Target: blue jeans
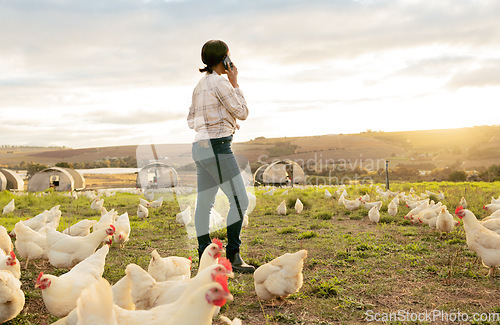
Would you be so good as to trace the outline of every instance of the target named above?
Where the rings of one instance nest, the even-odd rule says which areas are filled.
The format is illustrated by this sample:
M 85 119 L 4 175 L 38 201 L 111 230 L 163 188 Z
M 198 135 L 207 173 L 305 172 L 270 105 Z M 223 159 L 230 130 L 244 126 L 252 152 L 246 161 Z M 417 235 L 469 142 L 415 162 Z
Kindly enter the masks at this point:
M 206 247 L 211 244 L 209 230 L 210 212 L 214 204 L 216 195 L 220 188 L 227 197 L 230 205 L 227 217 L 227 235 L 228 243 L 226 247 L 226 252 L 228 256 L 239 252 L 239 248 L 241 244 L 240 234 L 242 226 L 243 217 L 248 207 L 249 201 L 241 173 L 231 148 L 232 136 L 207 140 L 203 140 L 193 143 L 192 150 L 192 156 L 197 168 L 197 204 L 195 214 L 195 225 L 198 241 L 200 257 Z

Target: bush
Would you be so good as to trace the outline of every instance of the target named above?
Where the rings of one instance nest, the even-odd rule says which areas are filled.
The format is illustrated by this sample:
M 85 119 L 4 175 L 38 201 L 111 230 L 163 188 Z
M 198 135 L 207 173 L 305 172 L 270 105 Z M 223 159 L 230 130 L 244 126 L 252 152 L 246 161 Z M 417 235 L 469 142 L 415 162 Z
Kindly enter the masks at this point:
M 449 175 L 448 180 L 454 182 L 463 182 L 467 180 L 467 173 L 464 171 L 460 171 L 456 170 L 458 171 L 454 171 Z

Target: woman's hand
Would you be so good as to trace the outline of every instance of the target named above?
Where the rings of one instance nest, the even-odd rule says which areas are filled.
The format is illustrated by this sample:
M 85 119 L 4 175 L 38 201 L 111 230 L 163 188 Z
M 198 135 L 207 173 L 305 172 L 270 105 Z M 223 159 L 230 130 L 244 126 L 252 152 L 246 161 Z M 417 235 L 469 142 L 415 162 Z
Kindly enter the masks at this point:
M 233 63 L 232 68 L 230 65 L 229 70 L 226 70 L 226 73 L 231 84 L 234 88 L 238 88 L 239 86 L 237 80 L 238 71 L 236 66 Z

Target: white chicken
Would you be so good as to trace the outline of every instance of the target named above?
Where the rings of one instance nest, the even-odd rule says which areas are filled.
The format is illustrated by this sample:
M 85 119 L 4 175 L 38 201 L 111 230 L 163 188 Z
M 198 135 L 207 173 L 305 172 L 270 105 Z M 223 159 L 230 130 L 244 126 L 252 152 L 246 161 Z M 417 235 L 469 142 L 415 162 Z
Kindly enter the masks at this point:
M 114 225 L 116 217 L 118 216 L 117 212 L 113 209 L 108 212 L 101 215 L 100 219 L 94 224 L 93 229 L 94 232 L 99 229 L 109 227 L 109 225 Z
M 163 196 L 160 197 L 160 198 L 156 200 L 149 203 L 149 206 L 152 208 L 160 208 L 162 206 L 163 202 Z
M 436 222 L 436 228 L 442 233 L 447 233 L 451 232 L 456 223 L 452 216 L 445 207 L 443 207 L 437 217 Z
M 11 213 L 13 212 L 15 208 L 15 203 L 13 198 L 3 209 L 3 210 L 2 214 L 6 214 Z
M 137 310 L 147 310 L 158 306 L 172 303 L 178 300 L 182 300 L 189 296 L 195 289 L 211 282 L 218 275 L 234 277 L 232 270 L 231 264 L 226 258 L 220 258 L 218 264 L 209 267 L 201 271 L 194 277 L 188 280 L 182 281 L 167 281 L 157 282 L 145 271 L 137 265 L 133 264 L 129 264 L 126 269 L 126 273 L 132 284 L 132 289 L 131 294 Z
M 267 195 L 274 195 L 274 194 L 276 190 L 277 189 L 273 188 L 268 191 L 262 194 Z
M 500 210 L 498 210 L 496 211 L 489 216 L 484 218 L 484 219 L 481 220 L 484 221 L 492 219 L 500 218 Z
M 77 300 L 84 289 L 97 282 L 103 275 L 106 256 L 109 251 L 109 246 L 105 245 L 104 246 L 72 268 L 70 271 L 58 277 L 41 272 L 38 277 L 34 288 L 42 288 L 42 296 L 46 307 L 51 314 L 58 317 L 63 317 L 69 314 L 76 306 Z
M 466 197 L 462 197 L 460 202 L 459 205 L 464 207 L 464 209 L 467 209 L 467 202 L 465 198 Z
M 494 204 L 500 204 L 500 196 L 496 199 L 493 197 L 491 197 L 491 202 L 489 203 Z
M 152 257 L 149 264 L 147 272 L 157 281 L 180 281 L 187 280 L 191 278 L 191 269 L 192 259 L 184 258 L 185 257 L 171 256 L 162 258 L 156 250 L 153 250 L 151 253 Z
M 298 198 L 297 197 L 295 204 L 295 209 L 297 214 L 300 214 L 303 210 L 304 206 L 300 199 Z
M 90 228 L 92 228 L 97 222 L 97 220 L 90 220 L 84 219 L 69 227 L 65 229 L 62 233 L 65 234 L 72 236 L 86 236 L 90 234 Z
M 374 223 L 378 223 L 380 219 L 380 213 L 378 207 L 378 206 L 374 205 L 369 211 L 368 216 L 370 221 Z
M 500 218 L 490 218 L 486 220 L 486 218 L 482 220 L 481 219 L 480 224 L 484 227 L 497 233 L 500 234 Z
M 91 202 L 91 204 L 90 208 L 98 211 L 102 209 L 104 204 L 104 199 L 101 199 L 97 198 Z
M 342 202 L 344 206 L 347 210 L 352 211 L 359 208 L 361 204 L 361 200 L 359 199 L 352 200 L 348 200 L 344 198 L 342 201 Z
M 54 228 L 54 229 L 58 227 L 61 216 L 61 212 L 59 209 L 59 205 L 52 208 L 41 213 L 32 218 L 22 221 L 25 225 L 36 231 L 38 231 L 43 228 L 47 225 Z M 10 234 L 11 236 L 16 237 L 16 231 L 17 230 L 13 229 Z
M 149 211 L 146 207 L 141 204 L 138 205 L 137 213 L 137 217 L 140 219 L 146 219 L 148 217 Z
M 246 228 L 245 229 L 248 227 L 249 223 L 249 217 L 247 213 L 245 213 L 242 223 L 242 228 Z
M 286 215 L 286 210 L 287 212 L 286 206 L 286 202 L 284 199 L 279 205 L 277 208 L 277 214 L 280 215 Z
M 3 270 L 11 272 L 14 276 L 15 278 L 20 279 L 21 273 L 20 268 L 20 264 L 15 255 L 14 251 L 12 251 L 8 254 L 4 255 L 0 251 L 0 270 Z
M 114 315 L 114 322 L 108 325 L 141 325 L 145 324 L 152 325 L 168 325 L 187 324 L 208 325 L 212 324 L 212 317 L 217 307 L 222 307 L 228 299 L 232 300 L 233 298 L 229 291 L 227 281 L 227 277 L 221 276 L 217 276 L 213 281 L 199 288 L 195 288 L 189 296 L 182 300 L 178 300 L 171 304 L 159 306 L 149 310 L 126 310 L 112 304 L 109 299 L 101 300 L 99 304 L 93 303 L 98 310 L 93 309 L 92 314 L 97 315 Z M 59 324 L 73 325 L 78 324 L 78 317 L 83 317 L 76 308 L 67 318 L 66 322 Z M 105 297 L 109 297 L 109 286 L 103 286 L 103 290 L 99 290 L 102 295 L 106 289 Z M 109 323 L 102 323 L 100 319 L 97 324 L 104 325 Z M 104 281 L 100 281 L 98 285 L 104 284 Z
M 30 260 L 44 259 L 48 259 L 47 250 L 46 235 L 37 232 L 27 226 L 24 222 L 21 221 L 15 224 L 16 237 L 15 246 L 18 252 L 19 256 L 26 259 L 24 268 L 27 269 Z
M 491 230 L 488 229 L 481 225 L 475 216 L 471 211 L 460 206 L 456 209 L 455 213 L 459 218 L 463 220 L 467 244 L 470 250 L 476 253 L 482 260 L 484 266 L 489 267 L 489 271 L 488 276 L 493 276 L 495 272 L 496 267 L 500 265 L 500 235 Z
M 445 197 L 443 192 L 441 191 L 440 190 L 438 195 L 439 196 L 437 196 L 440 201 L 444 200 Z
M 293 254 L 287 253 L 257 268 L 254 273 L 254 284 L 256 292 L 259 298 L 264 300 L 268 300 L 280 297 L 283 298 L 291 294 L 298 292 L 302 286 L 303 282 L 302 268 L 304 259 L 307 257 L 307 250 L 301 250 Z
M 327 190 L 329 189 L 325 189 L 325 197 L 328 198 L 332 197 L 331 193 Z
M 77 301 L 76 313 L 77 321 L 77 325 L 117 325 L 116 319 L 116 315 L 113 308 L 103 308 L 103 306 L 113 306 L 113 294 L 109 282 L 103 278 L 102 278 L 88 288 L 83 290 Z
M 388 205 L 388 214 L 393 217 L 397 215 L 398 207 L 398 206 L 395 202 L 395 200 L 391 200 L 391 201 Z
M 191 221 L 192 218 L 191 213 L 191 206 L 188 206 L 184 211 L 177 213 L 176 217 L 176 221 L 182 225 L 183 226 L 184 226 L 188 225 Z
M 116 220 L 114 224 L 115 228 L 115 233 L 113 234 L 113 238 L 116 243 L 117 243 L 122 249 L 124 245 L 129 239 L 131 228 L 129 219 L 127 211 L 125 213 L 119 216 Z
M 373 207 L 376 206 L 378 211 L 379 210 L 382 206 L 382 201 L 367 202 L 363 199 L 361 197 L 361 202 L 364 207 L 369 210 Z
M 227 324 L 230 325 L 242 325 L 242 321 L 238 318 L 234 318 L 232 321 L 227 317 L 221 315 L 220 318 L 223 321 Z
M 146 199 L 139 198 L 139 204 L 143 205 L 144 207 L 149 208 L 150 206 L 150 205 L 149 201 L 145 200 Z
M 47 253 L 50 263 L 57 268 L 71 268 L 94 253 L 99 245 L 106 237 L 114 234 L 115 230 L 115 226 L 111 225 L 109 227 L 99 229 L 84 237 L 74 237 L 58 232 L 54 229 L 50 228 L 47 231 Z
M 420 202 L 417 207 L 414 208 L 407 213 L 404 218 L 407 219 L 412 220 L 414 216 L 415 216 L 419 213 L 425 209 L 429 207 L 429 201 L 428 199 Z
M 10 237 L 5 227 L 4 226 L 0 226 L 0 250 L 7 254 L 13 249 L 13 245 Z
M 135 310 L 135 305 L 132 299 L 131 293 L 132 285 L 129 277 L 126 275 L 123 277 L 112 286 L 113 300 L 116 305 L 124 309 L 131 310 Z
M 493 213 L 499 210 L 500 210 L 500 204 L 487 204 L 489 205 L 485 205 L 484 204 L 483 209 L 491 213 Z
M 212 239 L 212 243 L 206 248 L 205 249 L 200 259 L 198 272 L 199 272 L 207 268 L 212 265 L 218 264 L 218 260 L 224 250 L 222 241 L 217 238 L 213 238 L 215 239 Z
M 14 318 L 21 312 L 24 307 L 25 301 L 25 297 L 23 292 L 21 289 L 21 283 L 18 279 L 13 276 L 11 272 L 3 270 L 0 270 L 0 323 L 4 324 L 3 323 Z

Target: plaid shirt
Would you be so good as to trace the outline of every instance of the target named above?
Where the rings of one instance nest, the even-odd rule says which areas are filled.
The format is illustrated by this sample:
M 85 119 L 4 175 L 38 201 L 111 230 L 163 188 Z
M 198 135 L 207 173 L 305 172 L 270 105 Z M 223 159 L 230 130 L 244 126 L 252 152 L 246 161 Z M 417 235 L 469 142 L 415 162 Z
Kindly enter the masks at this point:
M 234 88 L 226 78 L 215 73 L 205 75 L 199 82 L 193 92 L 192 98 L 192 102 L 187 119 L 189 127 L 197 132 L 195 139 L 197 141 L 204 139 L 212 139 L 224 137 L 232 135 L 235 131 L 236 127 L 236 119 L 245 120 L 248 115 L 248 108 L 242 91 L 238 88 Z

